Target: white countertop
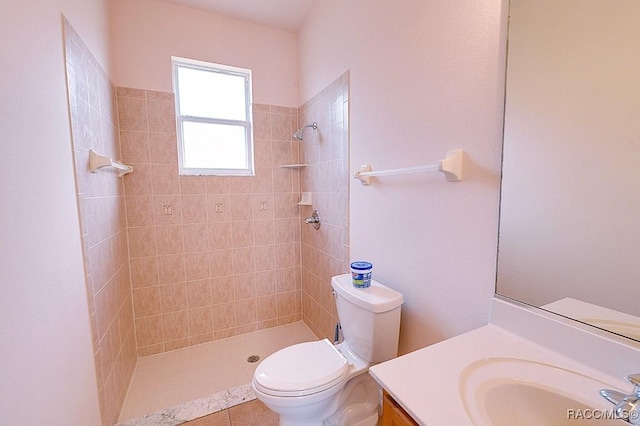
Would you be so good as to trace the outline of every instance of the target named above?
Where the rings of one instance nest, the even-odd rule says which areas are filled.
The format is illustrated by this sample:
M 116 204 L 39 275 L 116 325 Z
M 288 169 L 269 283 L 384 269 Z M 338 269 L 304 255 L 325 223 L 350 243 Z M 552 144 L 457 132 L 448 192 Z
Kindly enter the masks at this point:
M 598 380 L 611 384 L 620 389 L 625 389 L 630 386 L 622 377 L 615 377 L 582 363 L 559 352 L 555 352 L 532 341 L 514 334 L 494 324 L 490 324 L 483 327 L 372 367 L 369 372 L 374 378 L 419 424 L 432 426 L 447 425 L 472 425 L 460 396 L 460 376 L 462 371 L 473 362 L 488 358 L 507 357 L 547 363 L 581 373 Z M 603 400 L 602 407 L 607 407 L 607 402 Z M 636 373 L 628 370 L 627 374 Z

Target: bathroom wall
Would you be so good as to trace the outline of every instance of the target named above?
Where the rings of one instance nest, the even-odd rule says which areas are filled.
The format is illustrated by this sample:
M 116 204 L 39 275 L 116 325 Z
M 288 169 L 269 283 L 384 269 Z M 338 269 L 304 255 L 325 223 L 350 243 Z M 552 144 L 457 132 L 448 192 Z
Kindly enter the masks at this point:
M 500 168 L 505 24 L 501 1 L 462 0 L 453 2 L 434 0 L 407 0 L 392 5 L 386 2 L 324 0 L 317 3 L 298 36 L 300 104 L 307 101 L 346 70 L 350 70 L 349 120 L 350 146 L 350 173 L 368 163 L 374 170 L 431 164 L 444 157 L 447 151 L 460 148 L 466 152 L 464 181 L 448 184 L 441 174 L 433 172 L 373 179 L 367 188 L 350 178 L 350 258 L 373 261 L 374 278 L 402 292 L 405 298 L 402 314 L 400 351 L 404 353 L 484 325 L 489 319 L 491 297 L 494 291 Z
M 300 184 L 298 170 L 277 168 L 281 164 L 298 163 L 298 142 L 292 142 L 292 134 L 297 128 L 297 38 L 295 34 L 155 0 L 123 1 L 110 1 L 115 82 L 119 86 L 118 93 L 123 158 L 134 165 L 136 171 L 125 178 L 136 323 L 139 355 L 147 355 L 301 319 L 301 271 L 299 209 L 297 205 Z M 170 56 L 179 56 L 252 69 L 257 177 L 178 177 Z M 162 215 L 163 206 L 171 206 L 171 214 Z
M 72 26 L 65 19 L 65 52 L 77 194 L 85 265 L 87 294 L 92 328 L 95 362 L 102 421 L 106 425 L 114 424 L 118 418 L 137 359 L 136 355 L 125 209 L 124 188 L 122 180 L 114 170 L 105 169 L 93 174 L 89 168 L 89 149 L 112 158 L 121 159 L 117 123 L 115 87 Z
M 97 425 L 101 422 L 91 334 L 74 172 L 65 70 L 62 13 L 73 24 L 103 68 L 108 69 L 107 0 L 23 0 L 18 2 L 3 2 L 0 15 L 2 71 L 0 82 L 0 127 L 2 134 L 0 149 L 4 165 L 0 169 L 0 191 L 3 207 L 0 211 L 0 300 L 2 311 L 0 315 L 0 404 L 3 425 Z
M 253 106 L 256 175 L 252 177 L 179 176 L 173 94 L 169 93 L 119 87 L 117 92 L 123 160 L 134 167 L 135 172 L 124 177 L 138 355 L 144 356 L 301 320 L 300 219 L 297 203 L 300 186 L 298 170 L 278 167 L 298 162 L 299 144 L 291 139 L 297 125 L 297 109 L 259 104 Z
M 255 101 L 270 105 L 299 106 L 309 100 L 348 69 L 350 70 L 351 171 L 368 161 L 376 168 L 432 162 L 451 148 L 464 148 L 470 154 L 466 180 L 458 184 L 445 184 L 439 175 L 380 179 L 368 189 L 357 184 L 350 186 L 351 258 L 367 258 L 375 263 L 374 277 L 404 292 L 402 350 L 407 351 L 446 338 L 487 322 L 494 272 L 503 74 L 501 2 L 405 0 L 400 8 L 383 2 L 320 1 L 301 33 L 298 49 L 300 70 L 297 77 L 296 35 L 267 29 L 247 30 L 248 37 L 231 38 L 215 33 L 225 25 L 211 25 L 210 14 L 184 10 L 180 14 L 168 5 L 159 20 L 155 14 L 144 14 L 146 1 L 160 8 L 167 4 L 153 0 L 24 0 L 3 5 L 0 26 L 5 36 L 0 38 L 4 78 L 0 79 L 0 125 L 5 143 L 1 144 L 0 193 L 6 208 L 0 210 L 2 315 L 0 319 L 0 406 L 7 424 L 100 424 L 94 359 L 75 183 L 60 14 L 64 12 L 98 61 L 117 85 L 170 92 L 169 55 L 157 53 L 176 40 L 185 40 L 173 54 L 214 61 L 215 54 L 223 55 L 221 61 L 263 71 L 254 76 L 267 84 L 255 88 Z M 112 43 L 109 42 L 108 13 L 112 13 Z M 212 31 L 205 37 L 194 36 L 198 31 Z M 251 58 L 268 58 L 254 66 Z M 191 13 L 199 15 L 193 21 L 185 19 Z M 118 70 L 110 65 L 110 50 Z
M 172 79 L 170 61 L 172 55 L 251 69 L 253 81 L 253 101 L 258 103 L 291 107 L 298 107 L 297 42 L 296 34 L 156 0 L 110 0 L 112 31 L 112 53 L 114 61 L 113 81 L 119 86 L 167 92 L 172 92 Z
M 302 206 L 302 216 L 310 216 L 313 209 L 317 209 L 321 218 L 321 227 L 317 231 L 311 225 L 302 225 L 302 300 L 304 321 L 318 337 L 333 340 L 337 317 L 336 306 L 331 287 L 331 276 L 349 272 L 349 244 L 348 211 L 349 188 L 348 161 L 349 130 L 348 126 L 349 96 L 349 76 L 348 71 L 331 83 L 299 108 L 299 127 L 314 122 L 318 122 L 318 130 L 307 129 L 304 134 L 304 141 L 300 142 L 300 161 L 308 166 L 301 170 L 301 191 L 312 193 L 313 206 Z

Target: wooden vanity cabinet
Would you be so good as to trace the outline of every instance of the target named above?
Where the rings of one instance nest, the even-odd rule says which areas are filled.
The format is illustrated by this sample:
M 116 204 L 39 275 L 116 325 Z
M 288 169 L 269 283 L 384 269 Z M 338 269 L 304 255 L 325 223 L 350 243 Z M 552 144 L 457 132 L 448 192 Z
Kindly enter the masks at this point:
M 383 391 L 383 404 L 381 426 L 419 426 L 404 409 L 385 391 Z

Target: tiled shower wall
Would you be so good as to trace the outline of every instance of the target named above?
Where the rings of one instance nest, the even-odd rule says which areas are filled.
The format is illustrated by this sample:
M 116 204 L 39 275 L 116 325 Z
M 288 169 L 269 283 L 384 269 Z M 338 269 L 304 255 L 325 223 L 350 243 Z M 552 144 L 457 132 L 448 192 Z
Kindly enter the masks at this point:
M 116 116 L 115 89 L 102 69 L 69 23 L 65 19 L 65 53 L 77 192 L 85 266 L 87 291 L 89 302 L 98 389 L 102 421 L 105 426 L 116 423 L 137 360 L 134 332 L 126 227 L 124 191 L 122 180 L 113 170 L 104 169 L 92 174 L 89 169 L 89 148 L 113 158 L 120 158 Z
M 349 272 L 349 248 L 348 215 L 349 185 L 348 160 L 349 134 L 348 124 L 349 81 L 348 71 L 299 108 L 299 126 L 314 122 L 318 122 L 318 132 L 307 129 L 300 147 L 301 162 L 309 164 L 301 173 L 301 191 L 311 192 L 313 197 L 313 207 L 304 207 L 302 211 L 303 217 L 311 214 L 312 209 L 318 209 L 322 222 L 320 229 L 316 230 L 308 225 L 303 225 L 301 236 L 303 274 L 302 283 L 302 298 L 304 321 L 319 338 L 328 338 L 333 341 L 337 314 L 335 301 L 332 295 L 330 281 L 332 276 Z
M 119 123 L 123 162 L 133 165 L 135 172 L 125 177 L 126 205 L 138 355 L 144 356 L 301 320 L 301 275 L 299 198 L 300 186 L 298 170 L 278 166 L 298 162 L 300 144 L 291 137 L 297 126 L 297 109 L 258 104 L 253 106 L 256 177 L 179 176 L 173 94 L 117 87 Z

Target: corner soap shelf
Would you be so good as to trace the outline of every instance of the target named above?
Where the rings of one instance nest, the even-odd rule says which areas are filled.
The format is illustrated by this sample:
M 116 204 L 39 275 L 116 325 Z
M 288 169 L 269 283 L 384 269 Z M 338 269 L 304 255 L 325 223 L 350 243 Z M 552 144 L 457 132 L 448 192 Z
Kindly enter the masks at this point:
M 91 148 L 89 151 L 89 168 L 92 173 L 97 173 L 99 169 L 103 168 L 108 167 L 118 170 L 118 176 L 121 177 L 129 173 L 133 172 L 133 167 L 124 164 L 118 161 L 114 160 L 109 157 L 101 155 L 97 153 Z
M 312 204 L 312 193 L 310 192 L 302 192 L 301 195 L 301 200 L 296 204 L 301 205 L 306 205 L 311 206 Z

